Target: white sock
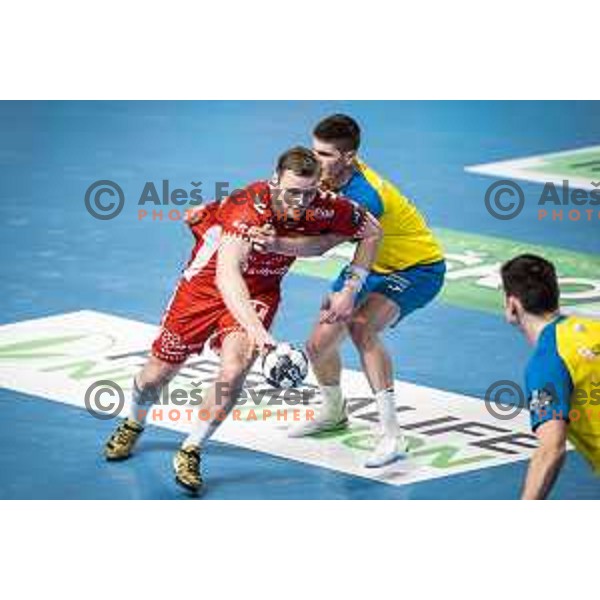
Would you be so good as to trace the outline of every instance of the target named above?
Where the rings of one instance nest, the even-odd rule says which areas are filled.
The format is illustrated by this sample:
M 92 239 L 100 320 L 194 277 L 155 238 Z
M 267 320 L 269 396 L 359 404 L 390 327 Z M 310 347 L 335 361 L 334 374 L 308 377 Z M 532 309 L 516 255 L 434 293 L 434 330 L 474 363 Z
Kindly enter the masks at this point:
M 182 449 L 191 446 L 196 446 L 200 447 L 211 437 L 221 424 L 221 421 L 216 421 L 202 420 L 198 418 L 193 424 L 191 432 L 185 439 L 182 445 Z
M 323 397 L 323 410 L 329 413 L 340 413 L 343 408 L 343 397 L 341 387 L 337 384 L 332 386 L 319 386 Z
M 135 421 L 140 425 L 144 425 L 147 419 L 148 414 L 151 408 L 158 396 L 159 392 L 154 388 L 149 386 L 142 390 L 138 386 L 135 376 L 133 382 L 132 399 L 129 410 L 128 418 Z
M 388 389 L 379 391 L 375 393 L 375 397 L 378 408 L 382 433 L 386 436 L 396 437 L 400 434 L 400 429 L 398 424 L 395 403 L 395 398 L 394 387 Z

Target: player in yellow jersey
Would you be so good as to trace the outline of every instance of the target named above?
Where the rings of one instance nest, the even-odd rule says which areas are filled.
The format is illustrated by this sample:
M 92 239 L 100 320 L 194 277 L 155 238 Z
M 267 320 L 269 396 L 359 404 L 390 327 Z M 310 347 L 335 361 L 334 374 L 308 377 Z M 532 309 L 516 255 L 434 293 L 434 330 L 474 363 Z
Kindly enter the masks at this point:
M 406 445 L 397 423 L 395 405 L 393 363 L 380 335 L 389 327 L 393 327 L 410 313 L 432 301 L 442 288 L 446 268 L 441 247 L 416 206 L 393 185 L 379 175 L 357 157 L 361 135 L 359 126 L 350 116 L 333 115 L 318 123 L 313 132 L 313 150 L 321 162 L 324 186 L 361 205 L 379 220 L 383 234 L 376 259 L 370 272 L 348 267 L 342 271 L 336 281 L 307 344 L 307 350 L 323 396 L 323 406 L 310 423 L 290 429 L 290 436 L 297 437 L 347 426 L 346 408 L 340 386 L 341 364 L 339 346 L 348 333 L 360 355 L 362 365 L 376 399 L 380 417 L 380 431 L 375 449 L 364 465 L 368 467 L 381 467 L 404 456 Z M 336 309 L 337 297 L 349 278 L 356 284 L 355 311 L 346 322 L 340 320 Z
M 525 383 L 532 428 L 539 440 L 539 446 L 531 458 L 522 493 L 522 499 L 543 499 L 548 496 L 564 462 L 567 438 L 588 461 L 596 472 L 600 472 L 600 321 L 588 318 L 561 315 L 559 309 L 559 289 L 554 266 L 542 257 L 526 254 L 514 258 L 503 265 L 501 273 L 505 297 L 506 320 L 519 327 L 535 350 L 526 368 Z

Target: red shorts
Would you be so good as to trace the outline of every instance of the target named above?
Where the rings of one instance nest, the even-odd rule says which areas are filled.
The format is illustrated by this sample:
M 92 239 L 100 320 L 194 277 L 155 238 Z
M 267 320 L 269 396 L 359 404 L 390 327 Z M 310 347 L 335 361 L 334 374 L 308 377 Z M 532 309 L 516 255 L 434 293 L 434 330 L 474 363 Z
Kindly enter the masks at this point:
M 218 292 L 211 286 L 205 286 L 205 291 L 183 279 L 178 286 L 163 317 L 159 334 L 152 344 L 152 354 L 161 360 L 170 363 L 182 363 L 193 353 L 201 353 L 207 340 L 212 349 L 218 352 L 225 337 L 231 332 L 244 330 L 227 308 Z M 267 329 L 270 328 L 278 307 L 280 296 L 279 288 L 253 295 L 251 301 L 259 317 Z

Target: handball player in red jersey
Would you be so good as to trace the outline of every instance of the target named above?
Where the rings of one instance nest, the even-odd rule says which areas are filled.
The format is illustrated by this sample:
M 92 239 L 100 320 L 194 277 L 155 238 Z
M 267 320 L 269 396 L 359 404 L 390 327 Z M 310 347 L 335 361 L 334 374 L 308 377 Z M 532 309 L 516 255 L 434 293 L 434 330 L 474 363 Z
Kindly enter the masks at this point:
M 225 418 L 241 390 L 247 373 L 258 355 L 277 345 L 269 330 L 280 302 L 280 283 L 297 257 L 322 254 L 333 246 L 349 239 L 358 241 L 349 271 L 369 269 L 375 257 L 381 235 L 378 222 L 359 206 L 333 193 L 319 190 L 320 165 L 314 154 L 306 148 L 296 146 L 279 157 L 275 175 L 271 181 L 259 181 L 235 192 L 221 203 L 213 202 L 196 213 L 191 228 L 196 240 L 192 255 L 161 322 L 161 329 L 152 346 L 152 355 L 134 379 L 131 407 L 128 417 L 119 423 L 105 447 L 105 456 L 109 461 L 128 458 L 143 429 L 147 413 L 165 385 L 172 379 L 192 353 L 201 353 L 206 343 L 219 353 L 221 362 L 216 379 L 205 395 L 200 408 L 211 419 L 197 419 L 174 459 L 175 478 L 180 485 L 196 493 L 202 486 L 200 460 L 201 448 Z M 348 319 L 352 313 L 361 278 L 350 275 L 343 289 L 330 295 L 325 318 L 331 322 Z M 277 235 L 276 245 L 267 251 L 252 241 L 252 232 L 258 230 L 274 230 Z

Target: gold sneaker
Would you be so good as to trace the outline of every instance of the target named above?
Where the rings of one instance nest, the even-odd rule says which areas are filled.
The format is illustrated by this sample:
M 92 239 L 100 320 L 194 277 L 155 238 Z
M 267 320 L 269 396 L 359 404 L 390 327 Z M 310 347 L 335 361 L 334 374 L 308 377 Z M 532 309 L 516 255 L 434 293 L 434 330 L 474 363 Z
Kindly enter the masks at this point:
M 188 446 L 179 449 L 173 460 L 173 464 L 176 482 L 188 490 L 195 493 L 199 491 L 203 484 L 200 468 L 200 450 L 198 446 Z
M 128 418 L 120 422 L 105 445 L 104 452 L 106 460 L 111 461 L 123 460 L 128 458 L 131 454 L 134 445 L 138 438 L 144 430 L 143 426 L 131 419 Z

